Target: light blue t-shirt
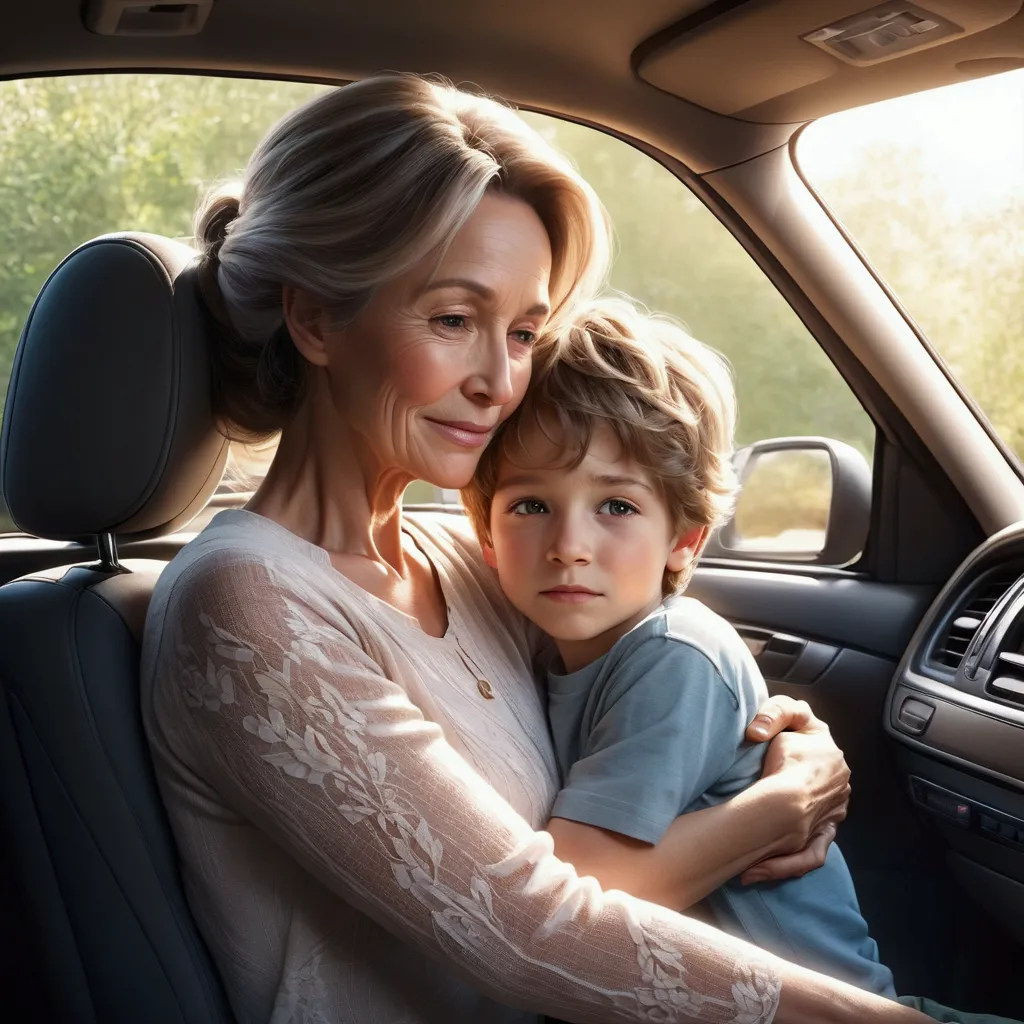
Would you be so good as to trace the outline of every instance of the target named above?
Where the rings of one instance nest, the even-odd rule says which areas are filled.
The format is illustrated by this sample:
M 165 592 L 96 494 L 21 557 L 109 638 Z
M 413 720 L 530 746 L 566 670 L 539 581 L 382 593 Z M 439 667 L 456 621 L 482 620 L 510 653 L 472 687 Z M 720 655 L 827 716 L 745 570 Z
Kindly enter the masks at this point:
M 694 599 L 675 597 L 621 638 L 606 655 L 575 673 L 548 672 L 548 714 L 563 785 L 551 814 L 656 844 L 677 815 L 723 802 L 759 779 L 766 745 L 746 742 L 744 732 L 768 694 L 765 683 L 746 645 L 729 623 Z M 797 879 L 743 886 L 735 878 L 707 898 L 722 928 L 791 960 L 883 995 L 895 997 L 891 973 L 879 961 L 876 945 L 859 910 L 850 873 L 837 846 L 832 844 L 824 866 Z

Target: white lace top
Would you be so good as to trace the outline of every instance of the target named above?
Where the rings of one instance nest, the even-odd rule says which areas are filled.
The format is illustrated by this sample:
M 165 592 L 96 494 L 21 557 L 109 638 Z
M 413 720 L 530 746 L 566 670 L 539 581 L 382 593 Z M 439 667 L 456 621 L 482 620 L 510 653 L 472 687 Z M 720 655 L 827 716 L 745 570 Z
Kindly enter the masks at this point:
M 540 1013 L 582 1022 L 693 1020 L 753 1024 L 773 1019 L 780 987 L 773 957 L 697 922 L 615 891 L 607 893 L 554 857 L 544 825 L 558 787 L 541 694 L 533 681 L 523 621 L 508 607 L 461 516 L 409 515 L 405 528 L 434 564 L 448 605 L 449 628 L 442 639 L 426 635 L 415 620 L 364 591 L 333 568 L 328 553 L 250 511 L 224 511 L 174 559 L 159 581 L 146 624 L 143 658 L 143 712 L 161 788 L 180 849 L 186 891 L 240 1024 L 372 1024 L 535 1023 Z

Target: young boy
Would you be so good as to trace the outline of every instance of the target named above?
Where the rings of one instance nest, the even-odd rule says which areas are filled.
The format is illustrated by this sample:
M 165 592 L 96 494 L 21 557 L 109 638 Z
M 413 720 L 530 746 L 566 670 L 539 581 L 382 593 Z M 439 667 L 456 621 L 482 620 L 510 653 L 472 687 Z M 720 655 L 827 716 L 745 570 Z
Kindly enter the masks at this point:
M 759 778 L 765 747 L 744 742 L 744 731 L 768 692 L 747 646 L 727 622 L 693 599 L 679 597 L 710 530 L 729 518 L 737 486 L 731 462 L 735 401 L 730 372 L 718 356 L 668 322 L 641 315 L 621 300 L 605 300 L 586 309 L 567 332 L 538 360 L 529 394 L 486 453 L 462 499 L 511 603 L 553 639 L 559 654 L 547 673 L 549 718 L 563 784 L 551 815 L 598 829 L 657 845 L 677 815 L 726 801 Z M 746 886 L 731 880 L 708 898 L 720 926 L 795 961 L 894 999 L 892 979 L 860 913 L 847 865 L 834 843 L 823 867 L 800 878 Z

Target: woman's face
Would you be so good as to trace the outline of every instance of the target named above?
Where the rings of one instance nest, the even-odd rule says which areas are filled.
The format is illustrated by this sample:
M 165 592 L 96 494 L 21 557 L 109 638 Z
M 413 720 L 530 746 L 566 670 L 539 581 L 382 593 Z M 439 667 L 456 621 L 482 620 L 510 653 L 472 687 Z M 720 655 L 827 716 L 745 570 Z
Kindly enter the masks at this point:
M 497 426 L 521 401 L 530 377 L 532 344 L 548 319 L 551 251 L 547 232 L 535 211 L 521 200 L 488 193 L 456 237 L 439 264 L 435 256 L 379 290 L 357 320 L 324 342 L 331 397 L 339 416 L 366 442 L 368 453 L 380 469 L 393 470 L 447 489 L 468 484 L 483 450 Z

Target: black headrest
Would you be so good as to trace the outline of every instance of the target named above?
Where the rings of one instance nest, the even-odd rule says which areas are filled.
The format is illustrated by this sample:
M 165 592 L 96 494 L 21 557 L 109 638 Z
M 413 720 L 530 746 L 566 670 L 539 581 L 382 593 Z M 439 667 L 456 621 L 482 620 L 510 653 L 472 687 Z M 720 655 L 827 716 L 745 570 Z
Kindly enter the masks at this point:
M 17 528 L 48 539 L 74 539 L 104 532 L 140 538 L 168 533 L 183 526 L 203 507 L 221 479 L 228 445 L 215 428 L 210 407 L 208 344 L 211 320 L 199 296 L 192 248 L 156 235 L 124 234 L 99 237 L 72 252 L 49 277 L 32 307 L 14 361 L 0 436 L 0 489 Z

